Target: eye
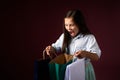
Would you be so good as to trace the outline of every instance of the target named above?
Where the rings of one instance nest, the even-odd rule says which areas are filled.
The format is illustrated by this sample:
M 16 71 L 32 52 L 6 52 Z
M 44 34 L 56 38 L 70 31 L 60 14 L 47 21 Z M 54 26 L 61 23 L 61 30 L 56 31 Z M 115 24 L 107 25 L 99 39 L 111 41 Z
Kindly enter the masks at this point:
M 70 26 L 74 26 L 74 24 L 70 24 Z
M 68 26 L 68 24 L 65 24 L 65 26 Z

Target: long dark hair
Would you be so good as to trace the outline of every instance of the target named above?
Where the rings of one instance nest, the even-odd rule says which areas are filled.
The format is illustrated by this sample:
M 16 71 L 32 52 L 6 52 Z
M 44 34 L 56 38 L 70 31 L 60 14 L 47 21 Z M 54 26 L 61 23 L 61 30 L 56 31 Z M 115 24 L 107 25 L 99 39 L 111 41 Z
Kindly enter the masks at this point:
M 76 24 L 79 29 L 79 33 L 78 34 L 80 33 L 84 35 L 83 36 L 87 34 L 91 34 L 91 33 L 86 24 L 85 21 L 84 17 L 81 11 L 79 10 L 72 10 L 68 11 L 64 18 L 73 18 L 74 23 Z M 62 51 L 63 53 L 66 52 L 66 48 L 68 48 L 68 46 L 71 40 L 71 37 L 67 30 L 65 29 L 65 25 L 63 28 L 64 38 L 62 47 Z

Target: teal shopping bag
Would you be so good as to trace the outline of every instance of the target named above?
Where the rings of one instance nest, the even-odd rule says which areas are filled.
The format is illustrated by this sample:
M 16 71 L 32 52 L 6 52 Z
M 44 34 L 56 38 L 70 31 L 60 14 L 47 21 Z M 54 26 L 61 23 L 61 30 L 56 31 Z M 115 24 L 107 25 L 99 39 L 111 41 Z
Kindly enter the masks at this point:
M 72 61 L 73 56 L 71 55 L 66 54 L 62 54 L 60 55 L 59 55 L 50 61 L 49 66 L 50 80 L 64 80 L 65 72 L 67 65 L 68 65 L 73 62 Z

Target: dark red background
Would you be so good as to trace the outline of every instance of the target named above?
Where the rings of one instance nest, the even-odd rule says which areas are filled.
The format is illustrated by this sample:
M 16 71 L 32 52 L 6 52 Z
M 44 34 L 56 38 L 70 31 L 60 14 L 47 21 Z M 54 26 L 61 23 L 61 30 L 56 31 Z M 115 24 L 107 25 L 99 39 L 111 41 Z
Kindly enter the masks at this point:
M 93 62 L 93 63 L 95 70 L 97 80 L 119 80 L 120 78 L 119 74 L 120 72 L 120 51 L 119 53 L 120 47 L 120 37 L 119 33 L 120 29 L 120 1 L 101 0 L 93 1 L 87 0 L 89 1 L 83 0 L 85 1 L 75 0 L 47 0 L 49 1 L 41 0 L 37 1 L 33 0 L 25 1 L 18 0 L 14 1 L 8 0 L 10 1 L 3 1 L 0 3 L 1 15 L 1 38 L 1 44 L 2 42 L 1 49 L 2 49 L 0 55 L 1 59 L 0 68 L 1 75 L 0 80 L 33 80 L 34 70 L 34 61 L 37 59 L 41 58 L 41 55 L 44 48 L 48 45 L 56 41 L 56 39 L 61 35 L 62 31 L 63 18 L 66 12 L 70 9 L 81 9 L 83 12 L 85 16 L 86 22 L 91 31 L 95 34 L 97 40 L 102 51 L 102 55 L 100 60 L 97 62 Z

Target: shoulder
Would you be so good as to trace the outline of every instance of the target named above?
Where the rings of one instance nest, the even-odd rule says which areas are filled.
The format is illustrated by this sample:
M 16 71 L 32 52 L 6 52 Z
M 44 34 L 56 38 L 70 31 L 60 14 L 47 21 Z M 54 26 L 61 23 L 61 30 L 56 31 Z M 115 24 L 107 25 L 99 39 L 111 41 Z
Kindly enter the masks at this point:
M 64 33 L 63 33 L 59 36 L 63 38 L 64 37 Z
M 96 37 L 92 34 L 88 34 L 83 37 L 90 38 L 94 38 Z
M 59 39 L 63 39 L 64 37 L 64 33 L 62 33 L 59 37 Z
M 79 38 L 94 38 L 96 37 L 92 34 L 90 34 L 82 35 L 84 34 L 80 34 L 76 37 Z
M 95 35 L 91 34 L 86 35 L 84 36 L 86 40 L 93 43 L 97 41 L 96 40 Z
M 91 41 L 96 40 L 94 35 L 92 34 L 87 34 L 85 35 L 81 35 L 81 38 L 85 40 L 93 40 Z

